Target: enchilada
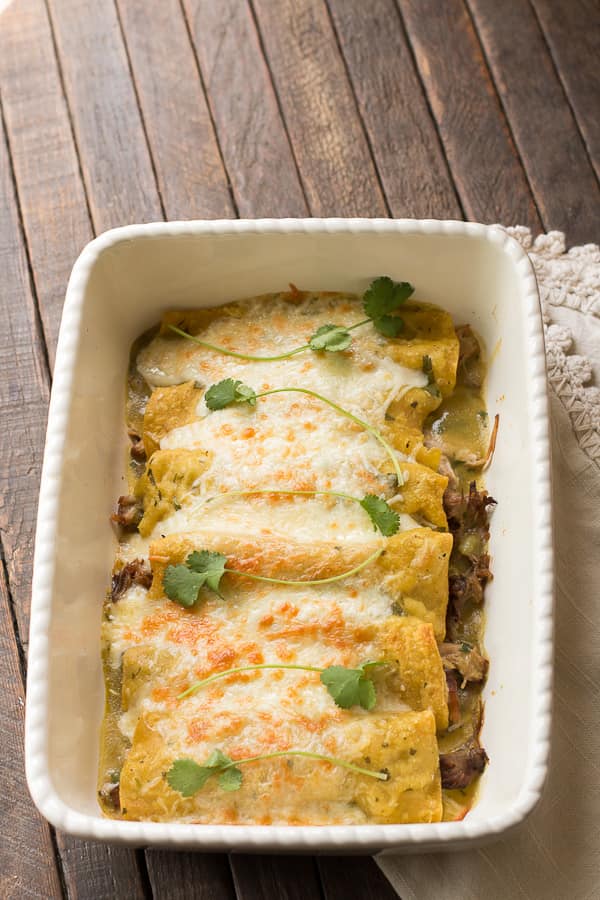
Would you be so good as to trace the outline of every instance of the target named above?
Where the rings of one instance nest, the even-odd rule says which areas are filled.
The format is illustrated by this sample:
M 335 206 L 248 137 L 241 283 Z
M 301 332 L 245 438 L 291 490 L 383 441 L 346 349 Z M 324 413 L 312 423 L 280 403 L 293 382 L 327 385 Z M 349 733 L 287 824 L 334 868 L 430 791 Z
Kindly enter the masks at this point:
M 445 442 L 433 438 L 436 415 L 453 401 L 461 343 L 447 312 L 409 298 L 408 286 L 380 284 L 380 297 L 407 296 L 372 315 L 375 304 L 345 293 L 288 291 L 205 310 L 168 312 L 158 328 L 134 348 L 129 385 L 128 425 L 132 438 L 131 493 L 121 499 L 114 518 L 121 529 L 111 593 L 106 602 L 102 638 L 108 698 L 101 757 L 100 798 L 107 815 L 163 821 L 304 824 L 440 821 L 448 808 L 470 805 L 468 784 L 444 797 L 440 748 L 452 755 L 461 701 L 473 720 L 478 713 L 476 678 L 455 688 L 456 666 L 446 644 L 451 567 L 460 564 L 448 518 Z M 470 740 L 477 743 L 478 726 L 472 726 Z M 481 427 L 472 443 L 483 441 Z

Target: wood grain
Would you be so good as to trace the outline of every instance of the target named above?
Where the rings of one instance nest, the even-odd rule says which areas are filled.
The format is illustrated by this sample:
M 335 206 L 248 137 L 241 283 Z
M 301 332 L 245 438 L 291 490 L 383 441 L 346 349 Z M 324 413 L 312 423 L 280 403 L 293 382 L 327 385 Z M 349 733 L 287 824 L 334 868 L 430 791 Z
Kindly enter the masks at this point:
M 2 57 L 0 80 L 11 146 L 16 148 L 15 169 L 25 233 L 30 237 L 32 275 L 41 288 L 41 308 L 52 350 L 70 264 L 81 247 L 92 235 L 60 82 L 45 10 L 38 2 L 28 2 L 17 20 L 7 20 L 15 41 L 6 39 L 10 58 Z M 27 648 L 32 548 L 48 398 L 49 378 L 25 250 L 20 239 L 16 203 L 10 178 L 10 164 L 2 144 L 0 174 L 4 174 L 1 209 L 8 209 L 0 237 L 0 275 L 3 285 L 0 301 L 6 324 L 0 356 L 0 390 L 2 419 L 11 423 L 0 438 L 3 463 L 1 473 L 3 492 L 0 521 L 11 590 L 21 639 Z M 134 887 L 140 880 L 133 852 L 71 839 L 58 834 L 56 840 L 61 853 L 63 874 L 71 896 L 80 897 L 92 886 L 95 897 L 125 898 L 136 895 Z M 16 51 L 19 57 L 47 63 L 46 79 L 37 62 L 24 70 L 12 56 Z M 46 112 L 37 114 L 37 94 Z M 40 127 L 50 142 L 40 141 Z
M 435 124 L 430 114 L 394 0 L 328 0 L 332 17 L 376 163 L 391 212 L 396 217 L 462 218 L 462 213 L 441 147 Z
M 118 846 L 113 847 L 93 842 L 83 841 L 57 832 L 57 845 L 60 853 L 63 872 L 69 900 L 143 900 L 146 896 L 140 871 L 137 865 L 135 852 Z
M 31 575 L 31 560 L 37 503 L 37 498 L 49 392 L 45 353 L 29 276 L 28 263 L 21 231 L 4 130 L 0 127 L 0 297 L 0 312 L 3 324 L 0 330 L 0 420 L 3 425 L 0 431 L 0 533 L 20 640 L 26 647 L 28 637 Z
M 239 214 L 243 217 L 268 217 L 305 216 L 308 210 L 292 153 L 279 110 L 252 16 L 245 0 L 183 0 L 185 9 L 212 111 L 224 160 Z
M 151 850 L 146 852 L 147 868 L 153 895 L 156 900 L 235 900 L 236 896 L 227 855 L 192 853 L 177 853 Z
M 600 10 L 597 0 L 531 0 L 536 12 L 558 69 L 558 73 L 576 117 L 597 175 L 600 179 L 600 116 L 598 112 L 600 101 Z
M 322 0 L 254 0 L 254 6 L 268 60 L 312 214 L 326 216 L 386 216 L 388 212 L 363 127 L 327 11 Z
M 546 230 L 556 229 L 564 231 L 570 243 L 583 243 L 599 238 L 600 190 L 576 123 L 563 91 L 536 19 L 528 0 L 506 0 L 499 6 L 495 0 L 468 0 L 498 90 L 507 115 Z
M 0 763 L 3 793 L 0 896 L 61 898 L 61 878 L 70 898 L 85 900 L 155 897 L 213 900 L 390 898 L 395 895 L 371 859 L 255 856 L 205 855 L 147 851 L 146 867 L 137 865 L 140 853 L 56 836 L 61 866 L 54 857 L 52 833 L 28 800 L 22 772 L 22 684 L 15 627 L 26 643 L 32 542 L 49 378 L 46 351 L 52 360 L 59 312 L 70 265 L 92 232 L 127 222 L 193 216 L 342 214 L 459 216 L 462 207 L 470 218 L 524 223 L 536 229 L 545 226 L 566 228 L 570 240 L 590 240 L 598 191 L 586 153 L 600 172 L 600 125 L 596 110 L 600 91 L 598 9 L 592 0 L 531 0 L 537 20 L 524 0 L 506 0 L 499 13 L 491 0 L 469 0 L 477 31 L 463 0 L 372 0 L 180 0 L 97 0 L 47 0 L 50 18 L 42 0 L 12 0 L 0 18 L 0 85 L 7 144 L 0 124 L 0 308 L 5 318 L 0 347 L 0 414 L 9 425 L 0 436 L 0 530 L 7 568 L 0 572 L 0 721 L 7 748 Z
M 247 856 L 232 854 L 230 859 L 238 900 L 303 900 L 322 900 L 322 894 L 319 875 L 315 858 L 303 856 L 269 856 L 265 855 Z
M 113 0 L 97 0 L 92 4 L 84 0 L 49 0 L 49 7 L 56 38 L 68 102 L 73 119 L 74 130 L 95 231 L 99 232 L 117 225 L 163 219 L 153 170 Z
M 45 8 L 36 2 L 5 11 L 0 32 L 0 79 L 5 116 L 9 130 L 25 230 L 29 240 L 34 278 L 40 289 L 42 315 L 50 347 L 53 351 L 68 272 L 80 248 L 92 235 L 60 85 Z M 3 430 L 3 481 L 2 530 L 13 597 L 23 643 L 27 643 L 30 575 L 34 524 L 48 393 L 48 378 L 24 249 L 19 243 L 19 227 L 11 185 L 5 180 L 2 186 L 2 207 L 9 215 L 4 221 L 0 259 L 5 344 L 2 348 L 2 419 L 11 423 L 10 432 Z M 79 895 L 76 887 L 94 885 L 95 897 L 129 897 L 136 870 L 129 852 L 108 853 L 106 848 L 59 837 L 59 847 L 66 841 L 74 852 L 65 858 L 65 877 L 74 897 Z M 79 880 L 69 864 L 76 857 L 88 862 L 95 857 L 101 876 L 92 878 L 95 868 L 87 866 Z M 44 849 L 44 865 L 50 871 L 54 865 L 53 848 L 48 834 Z M 33 826 L 38 817 L 25 796 L 27 814 L 22 827 Z M 3 143 L 0 170 L 8 180 L 10 168 Z M 109 864 L 120 858 L 121 865 L 111 877 Z M 19 60 L 25 58 L 32 61 L 24 74 Z M 127 868 L 127 884 L 119 888 L 120 878 Z M 40 128 L 46 137 L 40 142 Z
M 0 27 L 0 91 L 28 249 L 50 363 L 53 365 L 58 329 L 66 285 L 73 261 L 92 235 L 85 197 L 55 56 L 46 8 L 42 0 L 26 0 L 9 5 L 3 12 Z
M 396 900 L 397 894 L 373 859 L 369 857 L 324 857 L 319 858 L 318 862 L 325 896 L 325 900 L 349 900 L 354 897 L 363 900 Z
M 137 92 L 165 209 L 169 219 L 218 218 L 230 217 L 234 211 L 225 173 L 185 22 L 179 0 L 117 0 Z
M 2 753 L 0 757 L 0 788 L 2 799 L 0 806 L 0 896 L 5 900 L 23 900 L 27 898 L 42 898 L 49 900 L 63 897 L 60 880 L 54 856 L 50 829 L 31 802 L 26 786 L 22 752 L 23 738 L 24 688 L 9 603 L 8 589 L 3 568 L 0 567 L 0 686 L 0 727 L 2 735 Z
M 488 71 L 470 18 L 462 0 L 447 0 L 442 5 L 435 0 L 403 0 L 399 5 L 415 55 L 418 68 L 437 122 L 455 184 L 468 218 L 487 223 L 522 224 L 539 231 L 541 224 L 529 186 Z

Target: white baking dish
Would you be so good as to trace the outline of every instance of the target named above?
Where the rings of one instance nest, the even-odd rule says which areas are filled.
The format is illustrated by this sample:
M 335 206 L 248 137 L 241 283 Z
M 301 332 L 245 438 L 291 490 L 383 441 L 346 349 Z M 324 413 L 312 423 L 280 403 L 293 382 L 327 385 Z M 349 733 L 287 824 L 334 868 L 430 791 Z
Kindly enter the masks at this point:
M 29 788 L 40 811 L 58 829 L 80 837 L 138 845 L 241 850 L 356 852 L 440 849 L 482 842 L 519 823 L 537 803 L 546 772 L 550 729 L 552 641 L 552 571 L 548 425 L 543 333 L 535 279 L 527 256 L 501 228 L 459 222 L 315 219 L 196 222 L 130 226 L 107 232 L 88 245 L 75 264 L 68 288 L 59 341 L 42 479 L 34 566 L 26 725 L 26 759 Z M 483 337 L 491 355 L 487 397 L 489 414 L 500 413 L 499 439 L 486 485 L 500 503 L 493 516 L 491 544 L 495 577 L 488 589 L 486 645 L 491 659 L 483 739 L 490 758 L 477 804 L 463 822 L 418 825 L 305 827 L 217 826 L 123 822 L 103 818 L 96 801 L 97 754 L 104 699 L 99 640 L 101 608 L 114 553 L 114 538 L 107 519 L 123 484 L 125 376 L 131 342 L 169 307 L 209 305 L 283 288 L 291 281 L 303 288 L 361 291 L 380 273 L 416 284 L 416 296 L 446 307 L 458 322 L 470 322 Z

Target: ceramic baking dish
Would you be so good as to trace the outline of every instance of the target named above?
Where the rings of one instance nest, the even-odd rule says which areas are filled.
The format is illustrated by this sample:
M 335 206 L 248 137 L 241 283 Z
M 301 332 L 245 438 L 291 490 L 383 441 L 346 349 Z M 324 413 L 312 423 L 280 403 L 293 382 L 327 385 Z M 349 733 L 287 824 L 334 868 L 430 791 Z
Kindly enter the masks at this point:
M 460 222 L 314 219 L 306 220 L 208 221 L 129 226 L 109 231 L 90 243 L 78 258 L 69 281 L 58 346 L 41 487 L 34 566 L 26 723 L 26 760 L 29 789 L 41 813 L 60 830 L 79 837 L 137 845 L 256 851 L 364 852 L 446 849 L 485 841 L 519 823 L 537 803 L 545 776 L 549 751 L 553 609 L 548 424 L 543 334 L 536 284 L 529 260 L 517 243 L 500 228 Z M 102 604 L 116 543 L 108 521 L 116 496 L 123 491 L 125 376 L 131 342 L 167 308 L 217 304 L 286 287 L 290 281 L 305 289 L 362 291 L 380 273 L 416 284 L 418 297 L 448 308 L 457 323 L 468 322 L 483 336 L 491 358 L 487 388 L 489 414 L 500 413 L 499 439 L 486 485 L 499 504 L 492 518 L 493 582 L 488 586 L 486 645 L 491 661 L 482 740 L 491 760 L 482 781 L 479 802 L 461 823 L 313 827 L 225 826 L 123 822 L 103 818 L 96 800 L 97 755 L 104 698 L 99 639 Z

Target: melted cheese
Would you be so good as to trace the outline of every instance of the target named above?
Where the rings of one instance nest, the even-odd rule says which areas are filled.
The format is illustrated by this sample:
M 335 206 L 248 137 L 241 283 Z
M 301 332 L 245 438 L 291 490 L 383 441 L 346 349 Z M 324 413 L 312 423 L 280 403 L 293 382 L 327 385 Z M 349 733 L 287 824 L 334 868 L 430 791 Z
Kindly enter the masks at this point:
M 445 525 L 441 499 L 446 480 L 415 462 L 418 439 L 407 453 L 394 450 L 406 480 L 405 491 L 390 479 L 391 459 L 374 435 L 315 398 L 287 392 L 259 399 L 255 408 L 240 405 L 212 412 L 207 409 L 202 388 L 231 376 L 260 391 L 292 386 L 315 390 L 385 434 L 390 407 L 401 411 L 400 398 L 427 385 L 417 353 L 387 353 L 388 344 L 369 324 L 354 331 L 351 351 L 343 354 L 306 352 L 274 362 L 243 361 L 219 354 L 167 333 L 156 336 L 137 356 L 138 371 L 161 396 L 151 413 L 153 436 L 143 435 L 147 448 L 160 447 L 162 457 L 151 458 L 137 488 L 144 501 L 145 525 L 120 545 L 117 564 L 137 558 L 150 558 L 155 576 L 150 590 L 133 585 L 112 607 L 102 629 L 109 668 L 122 673 L 121 735 L 131 744 L 121 778 L 121 800 L 127 817 L 187 821 L 308 823 L 439 820 L 441 812 L 435 721 L 443 728 L 447 719 L 445 680 L 435 641 L 444 626 L 449 535 L 418 527 L 422 519 Z M 329 322 L 351 323 L 362 318 L 356 299 L 345 295 L 308 295 L 296 305 L 275 297 L 232 306 L 209 316 L 198 334 L 202 341 L 262 356 L 287 352 L 305 342 L 318 327 Z M 397 773 L 391 789 L 331 765 L 294 759 L 272 761 L 244 769 L 244 786 L 232 797 L 210 785 L 189 802 L 168 787 L 162 774 L 178 756 L 203 761 L 216 746 L 234 758 L 295 748 L 343 757 L 365 766 L 372 755 Z M 222 599 L 203 591 L 195 608 L 187 610 L 163 595 L 161 578 L 167 564 L 183 563 L 191 549 L 217 549 L 245 570 L 299 581 L 346 570 L 375 549 L 385 549 L 387 554 L 357 576 L 326 585 L 267 585 L 226 576 Z M 248 665 L 358 666 L 368 658 L 389 662 L 377 683 L 377 707 L 372 714 L 361 708 L 339 709 L 314 672 L 279 669 L 247 672 L 216 681 L 181 701 L 177 697 L 194 681 L 233 667 Z M 385 542 L 358 503 L 330 496 L 225 495 L 233 491 L 255 490 L 338 491 L 360 499 L 369 492 L 384 497 L 400 511 L 400 534 Z M 424 347 L 439 366 L 445 357 L 433 343 Z M 410 613 L 397 628 L 396 612 Z M 417 438 L 419 421 L 406 421 Z M 178 391 L 174 406 L 169 403 L 169 389 Z

